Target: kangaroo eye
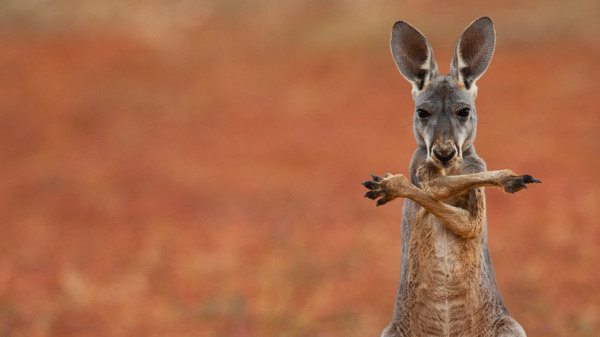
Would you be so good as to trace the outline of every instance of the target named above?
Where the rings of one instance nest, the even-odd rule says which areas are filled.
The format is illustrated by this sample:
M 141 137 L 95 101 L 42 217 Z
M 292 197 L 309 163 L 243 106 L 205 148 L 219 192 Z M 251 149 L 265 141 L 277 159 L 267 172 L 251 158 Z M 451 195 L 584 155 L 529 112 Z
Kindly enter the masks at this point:
M 470 113 L 470 109 L 468 108 L 464 108 L 460 110 L 459 110 L 457 114 L 460 117 L 469 117 Z
M 430 116 L 430 113 L 427 111 L 423 109 L 417 109 L 417 113 L 419 118 L 426 118 Z

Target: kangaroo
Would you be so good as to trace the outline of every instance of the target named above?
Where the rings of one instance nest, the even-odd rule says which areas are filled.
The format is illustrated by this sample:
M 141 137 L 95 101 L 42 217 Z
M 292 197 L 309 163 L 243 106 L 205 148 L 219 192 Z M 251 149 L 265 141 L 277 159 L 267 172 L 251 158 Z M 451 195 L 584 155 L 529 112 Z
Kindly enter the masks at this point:
M 400 197 L 405 198 L 402 216 L 401 270 L 393 321 L 381 334 L 386 337 L 411 336 L 526 336 L 525 331 L 509 314 L 498 289 L 487 242 L 486 208 L 484 186 L 497 186 L 510 194 L 525 189 L 529 183 L 541 183 L 531 175 L 518 175 L 509 170 L 487 171 L 485 162 L 477 156 L 474 146 L 477 118 L 474 102 L 477 94 L 476 80 L 485 72 L 494 52 L 495 34 L 492 21 L 486 16 L 476 20 L 466 28 L 457 41 L 449 74 L 444 76 L 439 74 L 431 46 L 425 36 L 406 22 L 399 21 L 394 24 L 391 39 L 391 48 L 394 60 L 402 75 L 413 85 L 412 94 L 415 102 L 414 133 L 417 143 L 410 165 L 410 180 L 401 174 L 380 176 L 372 175 L 372 180 L 362 183 L 369 191 L 364 196 L 377 201 L 378 207 Z

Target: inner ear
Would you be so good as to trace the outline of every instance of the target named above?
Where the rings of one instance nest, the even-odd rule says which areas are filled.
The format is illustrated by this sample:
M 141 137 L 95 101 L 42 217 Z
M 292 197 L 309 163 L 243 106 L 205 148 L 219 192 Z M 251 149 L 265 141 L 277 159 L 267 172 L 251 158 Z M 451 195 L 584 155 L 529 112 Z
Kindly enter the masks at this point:
M 469 26 L 465 30 L 458 39 L 455 49 L 450 72 L 458 82 L 464 85 L 469 91 L 477 79 L 481 77 L 486 70 L 493 55 L 495 44 L 495 35 L 492 21 L 487 17 L 483 17 L 476 20 Z
M 399 21 L 394 24 L 391 40 L 391 51 L 396 64 L 402 75 L 413 84 L 413 88 L 417 91 L 421 91 L 437 72 L 437 65 L 434 58 L 431 46 L 423 34 L 409 24 L 403 21 Z

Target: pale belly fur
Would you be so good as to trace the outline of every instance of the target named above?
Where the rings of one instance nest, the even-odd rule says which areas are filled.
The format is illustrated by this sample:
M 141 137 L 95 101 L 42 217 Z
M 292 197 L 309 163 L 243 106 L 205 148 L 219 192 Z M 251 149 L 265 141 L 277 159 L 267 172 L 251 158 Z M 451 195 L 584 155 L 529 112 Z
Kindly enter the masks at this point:
M 419 324 L 410 324 L 413 329 L 421 330 L 423 335 L 447 336 L 462 335 L 469 335 L 468 331 L 473 331 L 484 322 L 480 321 L 482 316 L 481 295 L 479 277 L 481 258 L 477 255 L 480 250 L 477 246 L 482 243 L 477 240 L 467 240 L 459 237 L 450 231 L 431 214 L 421 214 L 421 219 L 415 223 L 417 228 L 413 228 L 413 235 L 411 239 L 411 256 L 421 255 L 422 259 L 412 259 L 408 281 L 415 286 L 407 298 L 411 313 L 409 320 Z

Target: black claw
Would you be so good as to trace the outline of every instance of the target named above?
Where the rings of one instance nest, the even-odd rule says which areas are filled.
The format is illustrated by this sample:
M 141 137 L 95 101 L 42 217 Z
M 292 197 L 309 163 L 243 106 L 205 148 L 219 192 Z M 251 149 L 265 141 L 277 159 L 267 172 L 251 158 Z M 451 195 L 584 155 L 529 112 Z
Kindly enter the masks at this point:
M 380 190 L 372 190 L 365 193 L 364 197 L 365 197 L 369 198 L 373 200 L 377 198 L 383 194 L 384 193 Z
M 389 201 L 389 200 L 384 197 L 377 200 L 376 206 L 378 207 L 382 205 L 383 205 Z
M 527 183 L 541 183 L 541 181 L 535 178 L 530 175 L 524 175 L 523 178 L 524 182 Z
M 520 185 L 524 188 L 527 189 L 527 187 L 525 183 L 523 182 L 522 181 Z
M 506 192 L 514 194 L 514 188 L 511 186 L 507 186 L 505 190 L 506 190 Z
M 381 185 L 380 184 L 374 181 L 367 181 L 362 183 L 367 188 L 372 190 L 377 188 Z
M 384 179 L 383 178 L 383 177 L 372 174 L 371 173 L 371 177 L 372 177 L 374 181 L 378 182 Z

